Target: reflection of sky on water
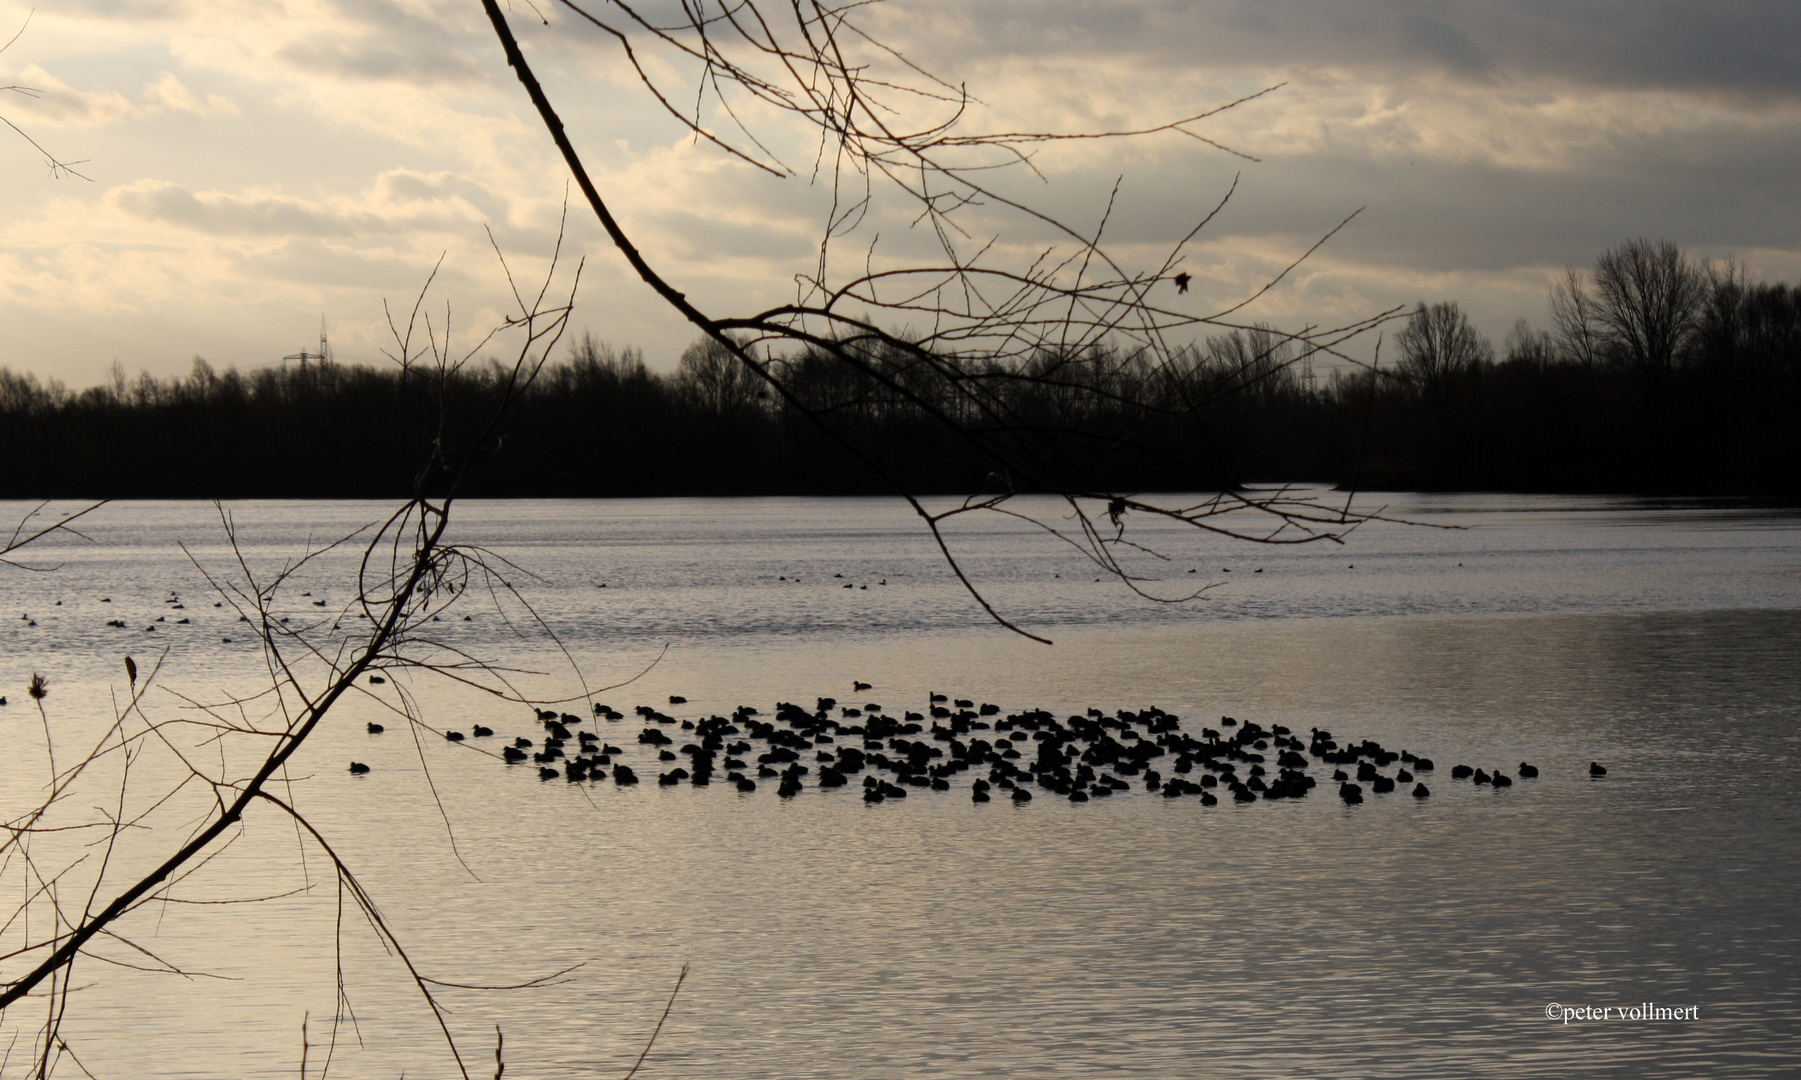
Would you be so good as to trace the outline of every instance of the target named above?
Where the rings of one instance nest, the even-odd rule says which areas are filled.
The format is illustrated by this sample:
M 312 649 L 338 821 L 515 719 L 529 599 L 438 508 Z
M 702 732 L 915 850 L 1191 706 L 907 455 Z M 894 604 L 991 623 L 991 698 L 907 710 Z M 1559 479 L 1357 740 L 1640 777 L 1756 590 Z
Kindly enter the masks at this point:
M 1073 627 L 1331 616 L 1453 615 L 1787 607 L 1801 605 L 1801 517 L 1791 511 L 1673 502 L 1665 509 L 1623 498 L 1362 494 L 1354 505 L 1422 524 L 1365 524 L 1344 545 L 1260 546 L 1206 536 L 1162 523 L 1135 523 L 1132 535 L 1169 557 L 1131 561 L 1153 594 L 1176 597 L 1207 587 L 1201 600 L 1177 606 L 1140 600 L 1095 570 L 1072 548 L 1019 521 L 990 515 L 958 519 L 948 526 L 953 548 L 984 592 L 1008 617 L 1051 634 Z M 894 499 L 759 499 L 460 503 L 454 539 L 491 550 L 519 565 L 508 577 L 551 628 L 570 642 L 679 641 L 720 636 L 890 634 L 981 627 L 986 619 L 953 578 L 919 521 Z M 22 609 L 48 615 L 31 641 L 91 645 L 108 639 L 104 618 L 123 617 L 136 633 L 158 614 L 170 590 L 197 596 L 205 584 L 176 545 L 181 541 L 211 571 L 232 570 L 216 517 L 204 504 L 134 503 L 105 507 L 86 521 L 92 545 L 68 539 L 45 550 L 66 563 L 56 575 L 16 575 L 8 584 Z M 301 550 L 380 519 L 391 507 L 380 503 L 241 503 L 231 508 L 251 563 L 269 574 Z M 335 611 L 345 600 L 351 552 L 323 557 L 296 592 L 316 583 Z M 178 635 L 210 646 L 228 630 L 208 602 Z M 446 629 L 456 640 L 493 640 L 491 621 Z M 1046 500 L 1019 501 L 1059 524 L 1058 506 Z M 321 615 L 295 597 L 295 617 Z M 1332 506 L 1343 496 L 1318 492 Z
M 875 683 L 867 699 L 914 709 L 935 688 L 1015 707 L 1168 707 L 1193 728 L 1227 714 L 1416 749 L 1439 760 L 1431 801 L 1381 797 L 1351 811 L 1328 799 L 1212 809 L 1137 795 L 1087 805 L 975 806 L 959 794 L 874 807 L 810 790 L 790 803 L 713 788 L 576 791 L 434 741 L 423 752 L 473 878 L 456 864 L 411 740 L 362 733 L 373 704 L 355 702 L 295 768 L 297 797 L 350 859 L 436 977 L 509 982 L 585 961 L 568 983 L 533 991 L 459 995 L 452 1023 L 481 1057 L 503 1025 L 510 1073 L 577 1077 L 629 1066 L 681 963 L 695 965 L 653 1061 L 670 1075 L 754 1077 L 1145 1076 L 1777 1076 L 1789 1068 L 1798 1010 L 1797 812 L 1785 793 L 1797 766 L 1801 674 L 1793 517 L 1758 511 L 1612 511 L 1604 501 L 1421 497 L 1401 509 L 1425 519 L 1484 523 L 1464 532 L 1372 528 L 1338 554 L 1234 548 L 1232 584 L 1180 613 L 1062 585 L 1052 555 L 1010 555 L 1006 534 L 977 537 L 971 562 L 1040 617 L 1104 598 L 1048 650 L 979 624 L 905 514 L 877 501 L 470 506 L 469 534 L 549 579 L 523 585 L 595 682 L 638 668 L 670 640 L 669 656 L 638 684 L 605 696 L 618 709 L 683 693 L 695 715 L 849 692 L 852 677 Z M 113 1071 L 145 1076 L 206 1051 L 236 1074 L 293 1069 L 302 1013 L 330 1014 L 332 893 L 323 888 L 264 908 L 166 908 L 145 935 L 175 958 L 242 982 L 160 980 L 97 968 L 71 1029 Z M 6 626 L 5 685 L 29 667 L 53 671 L 59 717 L 101 707 L 123 651 L 174 638 L 165 679 L 189 692 L 244 670 L 171 539 L 207 539 L 206 507 L 126 507 L 56 574 L 4 579 L 40 626 Z M 422 1075 L 443 1065 L 391 962 L 353 930 L 349 982 L 368 1048 L 340 1050 L 345 1075 Z M 292 829 L 263 816 L 188 895 L 236 895 L 329 880 L 297 863 Z M 237 510 L 260 562 L 375 508 L 285 504 Z M 404 676 L 436 724 L 529 733 L 521 711 Z M 1689 1025 L 1549 1024 L 1546 1003 L 1699 1005 L 1701 1020 Z M 476 622 L 443 624 L 503 656 L 550 669 L 549 649 L 509 639 L 479 607 Z M 1453 761 L 1511 769 L 1524 757 L 1545 772 L 1503 794 L 1449 781 Z M 193 623 L 143 632 L 174 587 Z M 105 631 L 99 595 L 133 608 L 130 631 Z M 343 602 L 327 574 L 299 588 Z M 369 778 L 342 772 L 351 757 L 375 765 Z M 638 753 L 623 722 L 602 733 Z M 170 1033 L 127 1047 L 121 1030 Z M 1611 766 L 1602 784 L 1583 775 L 1590 759 Z

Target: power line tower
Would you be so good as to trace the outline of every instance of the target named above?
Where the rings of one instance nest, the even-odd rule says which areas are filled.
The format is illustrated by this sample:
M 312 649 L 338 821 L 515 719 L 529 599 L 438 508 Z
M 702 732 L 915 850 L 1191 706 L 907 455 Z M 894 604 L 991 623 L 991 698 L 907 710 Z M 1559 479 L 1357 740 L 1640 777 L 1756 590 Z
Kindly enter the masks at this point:
M 317 353 L 310 353 L 303 349 L 301 352 L 283 357 L 283 361 L 298 360 L 303 370 L 309 360 L 315 360 L 322 364 L 329 362 L 330 355 L 325 318 L 322 314 Z

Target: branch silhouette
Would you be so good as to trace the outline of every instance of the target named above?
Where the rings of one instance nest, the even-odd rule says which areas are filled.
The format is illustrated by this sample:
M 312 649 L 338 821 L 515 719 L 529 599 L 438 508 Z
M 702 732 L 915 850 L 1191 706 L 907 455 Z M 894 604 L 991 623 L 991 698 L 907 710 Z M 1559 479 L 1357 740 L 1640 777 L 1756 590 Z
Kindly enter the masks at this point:
M 1215 218 L 1231 194 L 1170 246 L 1160 263 L 1134 272 L 1103 241 L 1113 199 L 1089 231 L 1004 193 L 987 175 L 1014 166 L 1037 172 L 1030 147 L 1059 142 L 1175 134 L 1248 158 L 1202 135 L 1193 125 L 1255 100 L 1276 87 L 1169 122 L 1098 132 L 969 132 L 973 97 L 965 87 L 934 75 L 858 25 L 863 3 L 773 5 L 752 0 L 684 4 L 681 17 L 664 24 L 621 0 L 603 4 L 560 0 L 557 6 L 610 40 L 660 107 L 708 145 L 777 177 L 799 176 L 739 119 L 746 102 L 798 121 L 818 138 L 813 176 L 827 176 L 833 198 L 812 271 L 798 276 L 796 301 L 747 315 L 705 311 L 655 265 L 614 215 L 496 0 L 481 0 L 500 47 L 589 207 L 618 253 L 661 300 L 904 499 L 932 533 L 955 576 L 986 613 L 1008 630 L 1046 642 L 1003 616 L 960 565 L 940 526 L 960 514 L 999 510 L 1016 494 L 1049 493 L 1063 500 L 1071 526 L 1036 516 L 1035 523 L 1083 549 L 1104 570 L 1142 592 L 1114 555 L 1126 541 L 1119 513 L 1109 515 L 1113 530 L 1097 529 L 1094 518 L 1111 506 L 1235 539 L 1291 543 L 1339 540 L 1367 518 L 1344 505 L 1330 509 L 1287 491 L 1268 498 L 1242 492 L 1197 468 L 1191 489 L 1223 491 L 1216 499 L 1180 505 L 1112 490 L 1088 476 L 1098 457 L 1125 451 L 1165 455 L 1130 429 L 1103 433 L 1041 422 L 1018 409 L 1012 387 L 1023 385 L 1106 399 L 1109 393 L 1084 371 L 1094 353 L 1121 342 L 1135 362 L 1180 381 L 1186 348 L 1173 338 L 1208 328 L 1251 331 L 1233 316 L 1271 290 L 1356 216 L 1347 217 L 1281 272 L 1221 311 L 1194 316 L 1153 294 L 1165 281 L 1184 293 L 1192 275 L 1180 270 L 1184 249 Z M 1003 493 L 933 513 L 862 445 L 832 424 L 832 413 L 857 401 L 818 402 L 804 397 L 791 358 L 774 355 L 779 347 L 838 366 L 865 392 L 879 393 L 956 434 L 991 470 Z M 863 223 L 879 194 L 897 193 L 933 238 L 942 258 L 926 264 L 873 268 L 874 240 L 859 271 L 839 276 L 832 265 L 833 244 Z M 1000 207 L 1022 225 L 1047 229 L 1059 239 L 1019 266 L 997 261 L 998 235 L 966 244 L 965 210 Z M 1319 354 L 1358 364 L 1342 347 L 1400 314 L 1397 308 L 1336 328 L 1276 334 L 1294 365 Z M 675 107 L 676 93 L 657 73 L 685 66 L 696 81 L 694 114 Z M 707 100 L 738 130 L 737 139 L 721 134 L 702 122 Z M 1191 415 L 1205 400 L 1191 395 L 1177 409 Z M 892 328 L 918 320 L 929 328 L 915 334 Z M 1134 400 L 1129 405 L 1168 413 L 1166 404 Z M 939 112 L 909 123 L 918 105 Z

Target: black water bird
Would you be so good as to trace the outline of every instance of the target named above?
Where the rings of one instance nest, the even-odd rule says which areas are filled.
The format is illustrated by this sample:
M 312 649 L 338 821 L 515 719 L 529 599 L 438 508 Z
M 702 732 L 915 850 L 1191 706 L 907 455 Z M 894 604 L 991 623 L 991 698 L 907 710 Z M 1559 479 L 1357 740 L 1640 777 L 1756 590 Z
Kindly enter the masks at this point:
M 363 763 L 352 761 L 349 765 L 349 773 L 360 775 L 370 772 L 370 767 Z
M 1535 767 L 1525 762 L 1521 762 L 1518 770 L 1520 778 L 1536 778 L 1539 774 L 1539 770 Z
M 368 734 L 379 734 L 386 730 L 382 724 L 375 722 L 370 722 L 366 725 Z
M 1589 775 L 1592 777 L 1601 777 L 1607 775 L 1607 769 L 1603 766 L 1595 762 L 1591 762 L 1589 768 Z

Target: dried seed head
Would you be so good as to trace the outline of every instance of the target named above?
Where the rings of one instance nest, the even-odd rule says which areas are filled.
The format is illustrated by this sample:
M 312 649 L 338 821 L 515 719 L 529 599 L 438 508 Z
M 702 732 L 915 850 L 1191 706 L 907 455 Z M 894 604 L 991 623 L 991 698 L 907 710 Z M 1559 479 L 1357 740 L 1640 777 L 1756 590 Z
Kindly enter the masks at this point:
M 28 689 L 29 696 L 36 700 L 42 700 L 48 694 L 48 680 L 40 674 L 33 672 Z

